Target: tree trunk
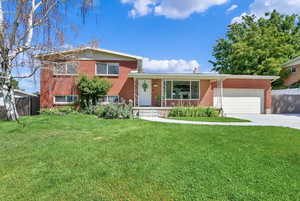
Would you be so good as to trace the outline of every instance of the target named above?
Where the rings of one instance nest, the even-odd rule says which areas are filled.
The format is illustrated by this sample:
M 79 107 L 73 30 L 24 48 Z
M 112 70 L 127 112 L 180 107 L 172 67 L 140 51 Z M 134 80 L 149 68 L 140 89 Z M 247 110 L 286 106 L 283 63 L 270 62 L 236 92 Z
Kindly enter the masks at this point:
M 7 76 L 4 78 L 4 82 L 2 88 L 3 99 L 4 105 L 7 115 L 7 120 L 17 120 L 19 117 L 16 106 L 14 91 L 12 85 L 10 77 L 12 76 Z

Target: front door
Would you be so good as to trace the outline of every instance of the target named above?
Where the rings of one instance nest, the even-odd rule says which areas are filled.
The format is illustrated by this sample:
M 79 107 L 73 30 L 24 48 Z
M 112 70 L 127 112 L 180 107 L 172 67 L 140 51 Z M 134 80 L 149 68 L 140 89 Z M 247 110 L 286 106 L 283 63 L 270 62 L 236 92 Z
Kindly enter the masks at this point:
M 139 80 L 138 83 L 138 98 L 139 106 L 151 106 L 152 90 L 152 85 L 151 80 Z

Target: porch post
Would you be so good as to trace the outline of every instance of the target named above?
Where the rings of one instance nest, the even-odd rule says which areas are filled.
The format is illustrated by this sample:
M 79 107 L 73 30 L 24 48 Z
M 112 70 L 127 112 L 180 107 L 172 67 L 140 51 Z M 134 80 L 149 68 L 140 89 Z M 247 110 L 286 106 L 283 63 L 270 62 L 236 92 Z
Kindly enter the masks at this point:
M 133 105 L 135 108 L 136 104 L 136 78 L 134 78 L 134 96 Z

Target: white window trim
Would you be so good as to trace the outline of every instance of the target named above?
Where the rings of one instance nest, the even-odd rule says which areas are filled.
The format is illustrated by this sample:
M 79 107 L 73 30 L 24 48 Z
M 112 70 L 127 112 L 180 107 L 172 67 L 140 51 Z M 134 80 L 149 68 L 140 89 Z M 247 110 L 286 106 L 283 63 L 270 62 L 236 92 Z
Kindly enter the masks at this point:
M 55 68 L 53 71 L 53 75 L 56 76 L 78 76 L 79 75 L 77 70 L 77 73 L 73 74 L 65 74 L 55 73 Z M 74 64 L 73 62 L 63 62 L 58 64 L 64 64 L 65 66 L 65 70 L 67 73 L 67 71 L 66 67 L 67 69 L 67 64 L 71 63 Z
M 108 99 L 108 97 L 118 97 L 118 104 L 120 102 L 120 96 L 119 95 L 106 95 L 106 96 L 104 96 L 104 100 L 105 100 L 106 97 Z M 107 103 L 111 103 L 111 102 L 108 101 L 103 101 Z M 112 103 L 114 103 L 112 102 Z
M 171 99 L 170 99 L 166 97 L 165 98 L 165 100 L 179 100 L 186 101 L 197 100 L 201 100 L 201 84 L 200 80 L 163 80 L 165 86 L 165 81 L 171 81 L 171 94 L 172 92 L 171 97 L 172 95 Z M 199 82 L 199 98 L 195 99 L 174 99 L 173 96 L 173 81 L 189 81 L 190 83 L 190 93 L 191 91 L 191 83 L 192 81 L 196 81 Z M 166 94 L 166 90 L 164 94 L 166 95 L 164 96 L 168 96 Z
M 76 102 L 56 102 L 55 99 L 56 96 L 63 96 L 67 97 L 68 96 L 72 96 L 77 97 L 77 101 L 78 99 L 78 95 L 54 95 L 53 98 L 53 103 L 56 105 L 71 105 L 75 103 Z
M 106 76 L 115 77 L 119 76 L 120 72 L 120 64 L 118 63 L 102 62 L 96 62 L 95 67 L 95 75 L 98 76 Z M 115 64 L 119 66 L 119 73 L 117 74 L 108 74 L 108 68 L 109 64 Z M 97 64 L 99 63 L 106 64 L 107 74 L 97 74 Z

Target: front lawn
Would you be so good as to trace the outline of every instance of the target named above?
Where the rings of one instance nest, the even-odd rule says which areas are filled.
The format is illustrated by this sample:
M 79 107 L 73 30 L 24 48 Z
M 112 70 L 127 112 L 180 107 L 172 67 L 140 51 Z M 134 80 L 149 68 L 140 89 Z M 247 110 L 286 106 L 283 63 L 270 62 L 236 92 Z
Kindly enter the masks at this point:
M 227 117 L 168 117 L 168 119 L 181 120 L 192 121 L 209 122 L 250 122 L 252 121 L 242 119 Z
M 184 200 L 222 201 L 251 200 L 271 201 L 288 200 L 294 201 L 300 199 L 300 131 L 286 128 L 272 127 L 244 127 L 210 126 L 166 124 L 136 120 L 101 120 L 91 116 L 80 115 L 52 116 L 41 115 L 22 119 L 23 125 L 19 125 L 14 122 L 0 122 L 0 200 L 7 201 L 109 201 L 113 201 Z

